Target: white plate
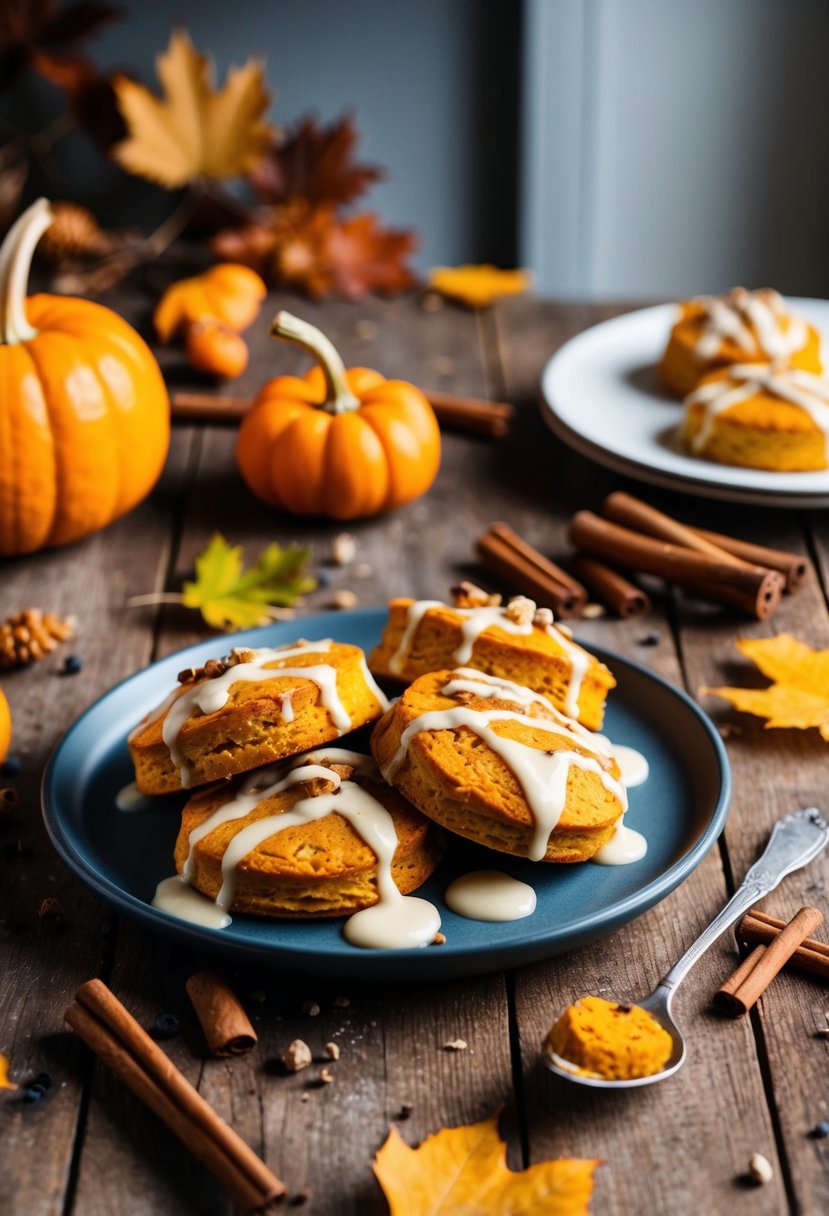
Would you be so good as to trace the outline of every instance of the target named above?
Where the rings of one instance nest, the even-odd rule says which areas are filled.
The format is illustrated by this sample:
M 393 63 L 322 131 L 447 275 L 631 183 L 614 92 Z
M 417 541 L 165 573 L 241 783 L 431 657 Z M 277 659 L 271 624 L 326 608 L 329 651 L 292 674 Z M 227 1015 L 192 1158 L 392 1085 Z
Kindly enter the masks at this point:
M 716 464 L 686 453 L 676 440 L 676 428 L 682 416 L 682 403 L 664 393 L 655 372 L 677 314 L 676 304 L 666 304 L 630 313 L 589 328 L 565 344 L 546 365 L 541 378 L 542 410 L 549 425 L 569 446 L 611 469 L 643 481 L 705 497 L 781 507 L 829 506 L 829 472 L 776 473 Z M 829 352 L 829 301 L 795 298 L 786 302 L 820 331 L 824 351 Z

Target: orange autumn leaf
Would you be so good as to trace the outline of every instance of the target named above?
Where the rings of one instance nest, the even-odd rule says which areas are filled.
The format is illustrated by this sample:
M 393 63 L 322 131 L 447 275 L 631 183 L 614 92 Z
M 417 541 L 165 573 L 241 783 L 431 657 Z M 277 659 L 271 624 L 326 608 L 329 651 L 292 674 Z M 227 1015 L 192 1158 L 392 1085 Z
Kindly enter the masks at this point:
M 532 286 L 532 275 L 524 270 L 501 270 L 489 264 L 478 265 L 463 265 L 456 267 L 437 267 L 430 272 L 428 282 L 431 288 L 443 295 L 461 302 L 473 308 L 487 307 L 501 297 L 524 292 Z
M 411 231 L 382 228 L 374 213 L 360 213 L 341 220 L 330 206 L 317 206 L 283 232 L 275 253 L 278 280 L 286 285 L 302 289 L 315 299 L 331 295 L 356 301 L 370 292 L 391 294 L 409 289 L 416 281 L 407 261 L 417 242 Z
M 735 708 L 767 719 L 766 728 L 817 728 L 825 741 L 829 742 L 829 649 L 817 651 L 786 633 L 767 639 L 737 639 L 738 648 L 772 683 L 768 688 L 759 690 L 727 687 L 703 688 L 702 692 L 721 697 L 729 701 Z
M 216 180 L 238 176 L 256 167 L 272 143 L 273 132 L 262 117 L 269 103 L 262 66 L 250 59 L 240 68 L 230 68 L 223 88 L 213 88 L 213 64 L 194 48 L 185 30 L 173 32 L 167 51 L 157 56 L 156 67 L 163 94 L 159 99 L 149 89 L 122 76 L 115 83 L 118 105 L 130 131 L 127 139 L 113 147 L 112 154 L 125 169 L 169 188 L 177 188 L 200 177 Z
M 18 1087 L 16 1083 L 12 1082 L 9 1078 L 9 1060 L 0 1052 L 0 1089 L 16 1090 Z
M 538 1163 L 523 1171 L 513 1172 L 506 1166 L 506 1148 L 497 1131 L 497 1116 L 476 1124 L 441 1130 L 424 1140 L 416 1150 L 408 1147 L 394 1126 L 377 1154 L 373 1168 L 388 1201 L 391 1216 L 516 1216 L 520 1213 L 535 1216 L 587 1216 L 597 1160 L 561 1159 Z

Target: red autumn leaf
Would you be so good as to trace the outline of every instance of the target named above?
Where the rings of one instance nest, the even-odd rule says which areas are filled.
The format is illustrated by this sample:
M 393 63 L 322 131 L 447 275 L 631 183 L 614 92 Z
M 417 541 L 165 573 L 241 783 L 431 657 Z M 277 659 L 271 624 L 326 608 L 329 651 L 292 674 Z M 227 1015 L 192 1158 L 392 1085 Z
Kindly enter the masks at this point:
M 313 115 L 302 119 L 280 144 L 269 151 L 261 164 L 248 175 L 251 184 L 262 200 L 272 204 L 279 204 L 298 197 L 312 204 L 320 203 L 347 204 L 360 196 L 385 175 L 379 167 L 354 163 L 353 156 L 359 134 L 352 116 L 345 115 L 326 126 L 321 126 Z
M 28 64 L 38 71 L 37 56 L 43 55 L 51 59 L 96 35 L 107 25 L 120 17 L 120 10 L 111 5 L 88 0 L 67 6 L 58 11 L 56 0 L 0 0 L 0 87 L 8 86 Z
M 406 260 L 416 247 L 416 236 L 412 231 L 381 228 L 374 213 L 364 213 L 339 220 L 331 207 L 319 207 L 311 211 L 304 223 L 295 227 L 278 245 L 275 256 L 278 279 L 285 284 L 304 290 L 314 299 L 330 295 L 357 300 L 372 292 L 391 294 L 409 289 L 417 281 Z

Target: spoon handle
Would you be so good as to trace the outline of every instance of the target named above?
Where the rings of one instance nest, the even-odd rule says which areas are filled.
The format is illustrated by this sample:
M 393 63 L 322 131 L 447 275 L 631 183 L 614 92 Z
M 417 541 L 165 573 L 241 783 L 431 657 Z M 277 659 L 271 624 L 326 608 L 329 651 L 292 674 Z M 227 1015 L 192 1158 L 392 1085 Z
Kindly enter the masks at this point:
M 786 815 L 776 823 L 764 852 L 749 870 L 743 882 L 720 912 L 664 977 L 658 987 L 668 1000 L 687 973 L 700 957 L 721 934 L 759 900 L 773 890 L 786 875 L 806 865 L 820 854 L 829 842 L 829 826 L 816 808 L 807 808 Z

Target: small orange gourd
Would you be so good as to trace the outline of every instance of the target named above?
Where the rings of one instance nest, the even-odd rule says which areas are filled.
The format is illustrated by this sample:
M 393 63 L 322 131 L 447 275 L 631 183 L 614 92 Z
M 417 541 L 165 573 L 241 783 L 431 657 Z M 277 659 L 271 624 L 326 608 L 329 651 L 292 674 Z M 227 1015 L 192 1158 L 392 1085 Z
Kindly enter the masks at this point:
M 8 702 L 1 688 L 0 690 L 0 765 L 7 758 L 12 735 L 12 721 L 10 709 Z
M 32 205 L 9 230 L 0 252 L 0 556 L 17 555 L 72 542 L 104 527 L 140 502 L 153 486 L 162 469 L 169 443 L 169 399 L 158 365 L 149 348 L 131 326 L 111 310 L 87 300 L 43 294 L 25 298 L 33 249 L 53 218 L 48 202 L 43 198 Z
M 241 424 L 237 446 L 237 461 L 244 480 L 255 494 L 269 504 L 299 515 L 319 515 L 341 520 L 367 516 L 401 506 L 422 495 L 432 484 L 440 463 L 440 432 L 433 410 L 423 393 L 409 382 L 385 379 L 378 371 L 358 367 L 346 370 L 332 343 L 313 325 L 280 311 L 273 322 L 272 334 L 307 348 L 319 362 L 305 377 L 279 376 L 264 385 Z
M 164 293 L 155 310 L 153 320 L 160 342 L 168 343 L 177 335 L 186 333 L 190 325 L 205 320 L 217 321 L 238 333 L 248 327 L 257 316 L 267 290 L 263 280 L 255 271 L 241 264 L 221 263 L 196 276 L 173 283 Z
M 244 338 L 233 330 L 217 321 L 207 319 L 188 325 L 185 347 L 187 359 L 195 370 L 224 379 L 236 378 L 245 371 L 249 360 L 249 351 Z

